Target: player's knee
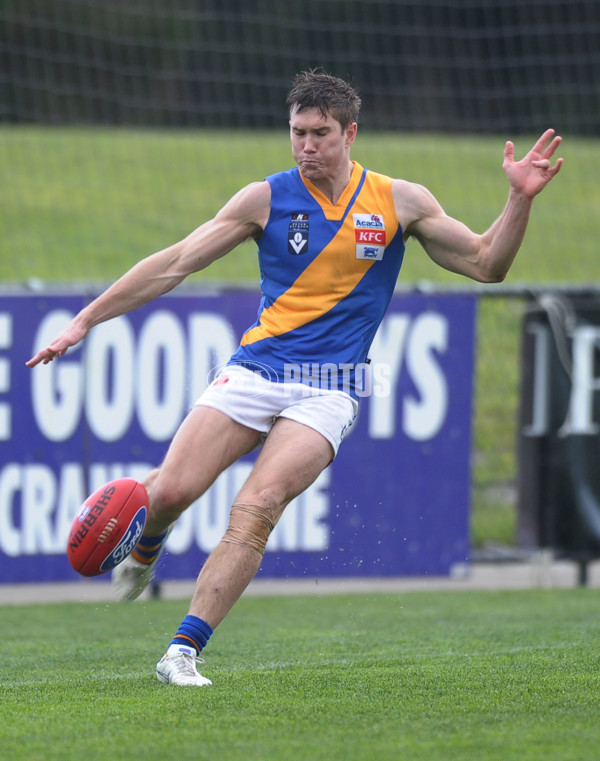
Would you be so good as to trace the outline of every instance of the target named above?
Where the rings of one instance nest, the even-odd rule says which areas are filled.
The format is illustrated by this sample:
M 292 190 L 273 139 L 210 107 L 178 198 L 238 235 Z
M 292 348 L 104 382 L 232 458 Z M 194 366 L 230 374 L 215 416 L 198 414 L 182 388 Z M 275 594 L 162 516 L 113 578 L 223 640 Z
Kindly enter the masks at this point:
M 248 547 L 263 555 L 270 535 L 275 525 L 275 520 L 273 512 L 270 508 L 244 502 L 237 502 L 232 506 L 228 528 L 223 538 L 224 542 Z
M 269 509 L 276 523 L 288 502 L 289 498 L 282 484 L 272 484 L 258 488 L 249 488 L 247 484 L 240 492 L 237 497 L 236 502 L 264 506 Z

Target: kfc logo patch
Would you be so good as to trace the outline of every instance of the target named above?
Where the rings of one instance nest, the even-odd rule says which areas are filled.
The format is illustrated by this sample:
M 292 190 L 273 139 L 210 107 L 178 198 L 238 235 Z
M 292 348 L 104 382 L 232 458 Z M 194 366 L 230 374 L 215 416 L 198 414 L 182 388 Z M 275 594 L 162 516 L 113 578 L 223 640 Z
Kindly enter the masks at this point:
M 366 260 L 381 260 L 385 251 L 385 247 L 387 242 L 385 226 L 383 216 L 379 214 L 353 214 L 355 231 L 356 251 L 356 258 Z

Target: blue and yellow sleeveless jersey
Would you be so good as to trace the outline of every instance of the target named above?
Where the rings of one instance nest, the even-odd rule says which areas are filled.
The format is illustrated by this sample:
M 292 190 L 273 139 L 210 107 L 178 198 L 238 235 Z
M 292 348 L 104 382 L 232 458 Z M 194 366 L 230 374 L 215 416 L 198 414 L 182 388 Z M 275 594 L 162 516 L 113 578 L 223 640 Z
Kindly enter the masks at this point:
M 391 298 L 404 255 L 404 244 L 392 197 L 392 179 L 365 169 L 355 162 L 351 180 L 335 206 L 296 168 L 267 177 L 272 189 L 269 220 L 258 242 L 262 297 L 256 322 L 243 335 L 239 348 L 230 360 L 278 381 L 298 380 L 298 367 L 313 386 L 320 367 L 326 367 L 319 386 L 343 389 L 355 397 L 354 368 L 367 361 L 368 350 Z M 345 369 L 337 373 L 330 371 L 336 367 Z

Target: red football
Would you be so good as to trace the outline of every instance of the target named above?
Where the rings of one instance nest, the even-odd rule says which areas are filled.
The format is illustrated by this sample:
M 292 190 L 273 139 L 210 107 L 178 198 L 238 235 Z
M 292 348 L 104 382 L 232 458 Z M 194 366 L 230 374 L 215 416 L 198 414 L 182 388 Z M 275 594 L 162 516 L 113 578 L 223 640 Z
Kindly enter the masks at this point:
M 110 482 L 101 487 L 87 498 L 73 521 L 67 544 L 67 555 L 72 568 L 83 576 L 97 576 L 109 571 L 125 559 L 131 552 L 142 535 L 146 521 L 148 508 L 148 495 L 144 485 L 131 478 L 122 478 Z

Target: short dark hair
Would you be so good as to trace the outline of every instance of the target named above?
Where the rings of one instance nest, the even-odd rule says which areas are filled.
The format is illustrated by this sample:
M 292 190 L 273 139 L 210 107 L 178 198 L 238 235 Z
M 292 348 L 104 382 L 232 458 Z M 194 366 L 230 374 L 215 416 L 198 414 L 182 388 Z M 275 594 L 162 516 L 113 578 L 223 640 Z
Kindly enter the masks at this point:
M 313 69 L 297 73 L 293 81 L 293 86 L 288 95 L 286 102 L 290 112 L 294 111 L 299 112 L 314 108 L 318 109 L 324 117 L 330 115 L 340 123 L 342 130 L 346 129 L 350 124 L 357 122 L 361 104 L 361 100 L 357 92 L 347 81 L 318 69 Z

